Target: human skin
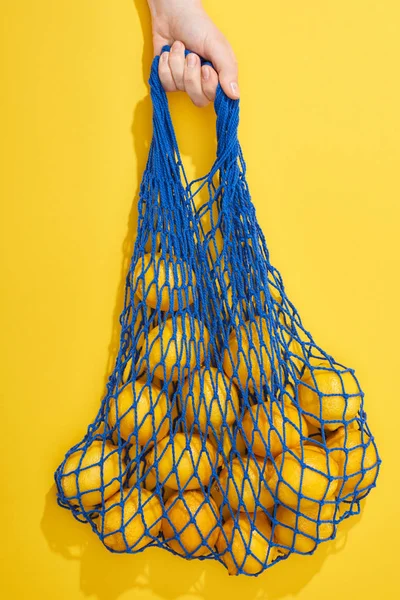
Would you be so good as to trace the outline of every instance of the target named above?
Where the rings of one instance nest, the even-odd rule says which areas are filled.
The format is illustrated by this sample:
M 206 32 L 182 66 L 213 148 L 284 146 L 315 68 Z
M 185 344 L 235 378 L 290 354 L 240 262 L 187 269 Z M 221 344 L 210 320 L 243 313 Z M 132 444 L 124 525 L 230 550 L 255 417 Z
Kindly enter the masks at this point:
M 202 107 L 214 100 L 218 81 L 226 94 L 233 99 L 239 99 L 238 72 L 237 62 L 231 46 L 225 37 L 207 14 L 199 0 L 148 0 L 152 21 L 154 55 L 160 55 L 159 74 L 162 85 L 167 92 L 184 91 L 188 94 L 196 106 Z M 212 63 L 214 68 L 206 65 L 201 66 L 199 55 Z M 171 52 L 162 52 L 163 45 L 171 45 Z M 186 48 L 192 52 L 185 58 L 185 52 Z

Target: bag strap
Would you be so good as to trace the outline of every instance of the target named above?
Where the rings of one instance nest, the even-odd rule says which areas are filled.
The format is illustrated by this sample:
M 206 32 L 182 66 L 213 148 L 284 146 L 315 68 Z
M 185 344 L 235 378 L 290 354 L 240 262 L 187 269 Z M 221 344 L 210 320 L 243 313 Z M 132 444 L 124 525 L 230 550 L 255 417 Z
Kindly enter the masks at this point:
M 241 153 L 238 141 L 239 109 L 239 100 L 229 99 L 218 82 L 214 107 L 216 113 L 217 157 L 210 175 L 219 170 L 224 170 L 227 164 L 238 159 Z M 158 72 L 160 56 L 156 56 L 153 61 L 149 80 L 151 96 L 153 105 L 153 122 L 154 136 L 157 144 L 163 155 L 171 159 L 171 151 L 176 157 L 178 165 L 182 165 L 178 146 L 170 112 L 167 96 L 162 86 Z M 210 62 L 200 57 L 201 64 L 212 66 Z M 164 46 L 161 52 L 170 51 L 170 46 Z M 184 54 L 188 55 L 190 51 L 186 50 Z

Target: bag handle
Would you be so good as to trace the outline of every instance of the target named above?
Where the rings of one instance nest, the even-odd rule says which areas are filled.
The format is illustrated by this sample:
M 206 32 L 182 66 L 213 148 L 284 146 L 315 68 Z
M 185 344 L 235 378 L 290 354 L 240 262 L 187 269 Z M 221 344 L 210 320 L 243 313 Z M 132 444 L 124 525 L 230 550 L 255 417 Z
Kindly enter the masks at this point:
M 223 169 L 227 162 L 229 163 L 240 155 L 240 147 L 238 141 L 239 109 L 239 100 L 234 100 L 228 97 L 218 82 L 214 107 L 216 114 L 217 157 L 211 172 L 215 173 L 218 169 Z M 153 125 L 155 138 L 164 155 L 168 150 L 173 150 L 180 165 L 181 161 L 178 146 L 169 108 L 167 95 L 161 84 L 158 72 L 160 56 L 156 56 L 153 60 L 149 79 L 150 89 L 153 106 Z M 200 57 L 201 64 L 212 66 L 210 62 Z M 170 51 L 170 46 L 164 46 L 161 52 Z M 186 50 L 184 55 L 188 55 L 190 51 Z

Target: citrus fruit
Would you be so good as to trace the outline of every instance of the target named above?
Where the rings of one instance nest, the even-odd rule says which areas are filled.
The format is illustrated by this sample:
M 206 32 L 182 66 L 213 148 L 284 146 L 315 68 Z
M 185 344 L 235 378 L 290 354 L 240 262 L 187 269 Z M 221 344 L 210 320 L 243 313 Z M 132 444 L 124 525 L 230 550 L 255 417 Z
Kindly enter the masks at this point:
M 243 325 L 238 327 L 231 333 L 228 343 L 228 347 L 225 351 L 223 365 L 224 371 L 229 378 L 239 381 L 244 390 L 248 384 L 249 388 L 258 390 L 267 383 L 265 377 L 269 380 L 271 376 L 272 360 L 272 352 L 269 332 L 265 320 L 260 317 L 255 317 L 254 321 L 248 321 Z M 273 361 L 276 367 L 277 363 L 277 356 L 275 355 Z
M 230 575 L 235 575 L 240 572 L 250 575 L 254 575 L 259 573 L 265 569 L 267 565 L 274 561 L 278 555 L 278 551 L 276 547 L 270 545 L 272 541 L 272 532 L 270 523 L 267 517 L 259 511 L 256 515 L 248 515 L 245 513 L 237 513 L 234 518 L 228 519 L 223 525 L 217 540 L 216 546 L 222 560 L 227 568 Z
M 168 407 L 168 402 L 165 393 L 160 390 L 157 386 L 137 381 L 132 385 L 129 383 L 121 390 L 116 398 L 111 398 L 108 417 L 108 421 L 110 428 L 118 428 L 123 439 L 137 442 L 141 446 L 145 446 L 149 440 L 153 443 L 166 435 L 169 430 L 169 421 L 167 417 Z
M 123 457 L 116 446 L 109 441 L 95 440 L 85 448 L 75 451 L 67 458 L 63 468 L 61 483 L 64 494 L 68 501 L 73 504 L 82 504 L 85 508 L 94 506 L 106 500 L 116 492 L 124 482 L 126 474 L 123 462 Z
M 330 454 L 339 466 L 339 475 L 344 481 L 339 481 L 338 490 L 341 498 L 354 493 L 360 495 L 373 485 L 377 476 L 378 470 L 378 457 L 375 445 L 373 441 L 367 434 L 355 429 L 347 430 L 343 426 L 327 438 L 327 445 L 330 450 Z
M 247 456 L 240 458 L 235 458 L 231 461 L 230 465 L 222 470 L 219 476 L 219 484 L 221 492 L 226 498 L 231 508 L 235 511 L 243 511 L 254 512 L 257 506 L 261 506 L 264 508 L 271 508 L 275 502 L 266 484 L 273 473 L 273 466 L 268 460 L 266 464 L 264 460 Z
M 300 496 L 304 507 L 316 501 L 331 500 L 337 489 L 339 468 L 335 460 L 320 447 L 312 444 L 305 444 L 302 448 L 287 450 L 275 458 L 275 469 L 273 475 L 269 481 L 269 485 L 276 494 L 280 502 L 288 506 L 297 507 Z
M 326 369 L 318 366 L 311 371 L 307 369 L 304 374 L 298 388 L 299 403 L 304 411 L 304 416 L 311 424 L 322 427 L 327 430 L 335 430 L 344 422 L 350 421 L 355 418 L 360 408 L 361 398 L 361 393 L 354 375 L 349 371 L 336 372 L 331 369 Z
M 166 543 L 176 552 L 185 556 L 196 557 L 209 554 L 215 545 L 219 532 L 218 522 L 219 512 L 217 505 L 211 497 L 207 498 L 200 490 L 192 490 L 181 493 L 177 492 L 170 496 L 165 505 L 165 515 L 162 521 L 162 530 Z
M 128 487 L 130 488 L 138 485 L 138 484 L 150 491 L 156 487 L 156 481 L 154 471 L 149 469 L 145 461 L 140 457 L 140 447 L 133 443 L 128 452 L 129 461 L 131 461 L 130 468 L 132 472 L 131 473 L 128 480 Z M 139 456 L 139 464 L 137 459 Z
M 207 433 L 207 430 L 218 429 L 223 425 L 233 425 L 239 410 L 239 396 L 238 391 L 234 383 L 230 383 L 228 379 L 224 373 L 215 368 L 211 367 L 194 371 L 191 375 L 185 382 L 182 389 L 182 408 L 184 408 L 186 413 L 186 420 L 189 425 L 195 424 L 202 432 Z
M 329 539 L 335 531 L 334 518 L 336 506 L 333 502 L 321 504 L 302 506 L 301 502 L 298 512 L 297 510 L 280 505 L 276 512 L 276 516 L 277 524 L 274 530 L 274 537 L 276 542 L 288 548 L 281 548 L 282 552 L 287 553 L 293 550 L 301 553 L 305 553 L 313 551 L 319 542 Z
M 209 439 L 216 449 L 218 453 L 218 467 L 222 466 L 225 462 L 229 461 L 229 457 L 232 447 L 232 427 L 229 428 L 224 428 L 221 430 L 216 430 L 214 434 L 214 432 L 210 432 L 208 436 Z
M 185 261 L 170 256 L 166 256 L 158 252 L 153 255 L 149 253 L 139 258 L 134 270 L 133 279 L 133 287 L 135 294 L 149 306 L 155 309 L 160 309 L 161 311 L 176 310 L 183 308 L 192 303 L 193 299 L 193 290 L 196 284 L 195 274 Z
M 97 528 L 106 546 L 117 551 L 138 550 L 149 544 L 152 540 L 152 536 L 156 537 L 160 531 L 162 512 L 162 508 L 157 495 L 145 489 L 133 488 L 120 491 L 106 501 L 104 508 L 104 514 L 100 513 Z
M 209 334 L 207 329 L 201 325 L 199 321 L 189 315 L 183 316 L 179 315 L 167 319 L 148 334 L 146 342 L 142 347 L 140 352 L 139 365 L 143 368 L 147 367 L 151 374 L 165 381 L 177 381 L 180 376 L 188 375 L 184 371 L 190 371 L 202 364 L 204 360 L 204 348 L 208 346 L 209 340 Z
M 307 424 L 295 405 L 288 402 L 280 404 L 268 401 L 267 402 L 256 404 L 250 407 L 245 413 L 242 422 L 245 442 L 250 449 L 256 454 L 260 456 L 265 456 L 270 452 L 274 457 L 281 453 L 286 448 L 294 448 L 299 445 L 302 440 L 308 436 L 308 429 Z
M 161 484 L 176 490 L 186 490 L 197 489 L 208 484 L 214 467 L 216 467 L 217 452 L 210 440 L 202 440 L 198 434 L 194 434 L 189 438 L 183 433 L 179 432 L 172 436 L 164 437 L 148 454 L 146 461 L 149 467 L 153 467 L 155 475 Z

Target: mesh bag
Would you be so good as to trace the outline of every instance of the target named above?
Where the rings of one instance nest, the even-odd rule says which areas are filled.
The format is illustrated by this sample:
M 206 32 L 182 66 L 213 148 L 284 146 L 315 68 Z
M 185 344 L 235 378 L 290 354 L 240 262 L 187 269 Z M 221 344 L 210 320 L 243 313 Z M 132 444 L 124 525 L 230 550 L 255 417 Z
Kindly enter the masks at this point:
M 321 542 L 335 537 L 339 522 L 360 510 L 360 501 L 375 485 L 380 461 L 364 410 L 363 394 L 353 371 L 335 360 L 315 344 L 285 292 L 281 276 L 270 263 L 264 236 L 259 227 L 246 181 L 246 167 L 238 140 L 239 102 L 228 99 L 219 87 L 214 105 L 217 117 L 217 156 L 208 175 L 189 184 L 183 168 L 165 94 L 158 79 L 158 56 L 152 66 L 150 85 L 153 108 L 153 137 L 140 190 L 137 239 L 126 283 L 119 352 L 99 412 L 81 442 L 70 449 L 55 474 L 59 504 L 71 511 L 76 519 L 88 523 L 110 551 L 135 553 L 149 546 L 161 547 L 186 558 L 217 559 L 233 574 L 255 575 L 293 553 L 312 553 Z

